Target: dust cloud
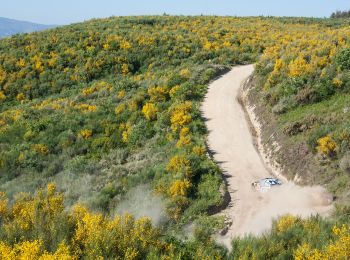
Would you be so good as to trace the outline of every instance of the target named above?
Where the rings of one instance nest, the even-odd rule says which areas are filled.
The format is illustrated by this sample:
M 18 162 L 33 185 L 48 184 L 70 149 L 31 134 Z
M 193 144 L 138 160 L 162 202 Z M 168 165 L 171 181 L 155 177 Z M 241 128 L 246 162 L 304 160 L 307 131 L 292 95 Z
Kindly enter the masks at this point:
M 165 211 L 165 203 L 160 196 L 157 196 L 151 189 L 149 185 L 140 185 L 135 188 L 131 189 L 126 195 L 124 200 L 118 205 L 115 211 L 116 214 L 123 214 L 128 213 L 132 214 L 136 218 L 145 217 L 149 217 L 154 225 L 159 226 L 166 222 L 167 218 L 167 215 Z

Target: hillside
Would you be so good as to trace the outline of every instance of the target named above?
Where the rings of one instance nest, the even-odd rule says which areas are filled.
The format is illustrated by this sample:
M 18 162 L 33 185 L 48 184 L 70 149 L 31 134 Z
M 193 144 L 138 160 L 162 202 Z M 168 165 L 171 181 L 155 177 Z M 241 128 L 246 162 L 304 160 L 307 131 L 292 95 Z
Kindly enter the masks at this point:
M 218 165 L 207 153 L 206 146 L 207 130 L 199 108 L 207 90 L 207 84 L 234 65 L 256 63 L 252 100 L 261 109 L 262 121 L 272 123 L 282 149 L 273 154 L 282 159 L 297 147 L 302 147 L 308 156 L 300 156 L 302 171 L 289 160 L 280 160 L 288 177 L 292 179 L 297 176 L 300 182 L 324 185 L 338 197 L 339 204 L 335 217 L 327 221 L 318 217 L 302 220 L 296 217 L 287 216 L 274 223 L 271 232 L 264 238 L 234 239 L 232 257 L 258 258 L 289 257 L 296 255 L 329 254 L 328 246 L 334 243 L 334 250 L 343 248 L 337 243 L 349 236 L 349 227 L 339 228 L 341 224 L 348 224 L 348 171 L 349 137 L 347 104 L 350 84 L 349 47 L 350 36 L 348 23 L 325 19 L 283 18 L 179 17 L 164 16 L 160 17 L 120 17 L 96 20 L 32 34 L 19 35 L 0 40 L 0 190 L 6 193 L 1 195 L 0 249 L 14 254 L 28 242 L 39 254 L 54 253 L 89 258 L 126 256 L 133 259 L 162 256 L 196 259 L 206 256 L 225 258 L 228 254 L 225 249 L 215 244 L 210 235 L 222 225 L 222 219 L 207 216 L 222 207 L 226 188 Z M 120 217 L 121 207 L 139 214 L 131 205 L 141 205 L 144 197 L 159 201 L 149 208 L 150 212 L 166 212 L 159 230 L 154 228 L 144 219 L 134 222 L 130 216 Z M 186 224 L 194 225 L 194 240 L 185 242 L 180 231 L 190 229 Z M 110 239 L 105 239 L 107 234 L 117 234 Z M 22 191 L 29 194 L 15 196 Z M 320 234 L 325 238 L 320 242 Z
M 15 20 L 6 18 L 0 17 L 0 38 L 9 36 L 20 33 L 28 33 L 37 31 L 41 31 L 47 29 L 52 28 L 55 26 L 45 25 L 39 24 L 22 21 Z

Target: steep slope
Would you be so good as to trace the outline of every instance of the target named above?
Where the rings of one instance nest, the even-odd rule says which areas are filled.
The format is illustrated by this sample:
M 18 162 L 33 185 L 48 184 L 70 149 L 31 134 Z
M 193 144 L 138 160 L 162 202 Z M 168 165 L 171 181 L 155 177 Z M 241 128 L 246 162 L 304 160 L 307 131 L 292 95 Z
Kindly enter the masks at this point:
M 45 25 L 27 22 L 25 21 L 20 21 L 6 18 L 0 17 L 0 38 L 10 36 L 19 33 L 28 33 L 36 31 L 39 31 L 55 27 L 54 25 Z

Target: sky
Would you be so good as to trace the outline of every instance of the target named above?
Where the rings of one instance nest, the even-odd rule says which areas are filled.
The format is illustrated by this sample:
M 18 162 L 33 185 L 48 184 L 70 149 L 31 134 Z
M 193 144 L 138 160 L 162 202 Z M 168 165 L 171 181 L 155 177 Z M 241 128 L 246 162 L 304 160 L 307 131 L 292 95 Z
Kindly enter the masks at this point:
M 0 0 L 0 17 L 3 17 L 45 24 L 53 24 L 60 25 L 73 23 L 96 18 L 115 16 L 140 15 L 152 15 L 165 13 L 176 15 L 218 15 L 241 16 L 257 16 L 262 15 L 269 16 L 297 16 L 320 17 L 328 17 L 334 10 L 350 10 L 350 0 L 215 0 L 109 0 Z

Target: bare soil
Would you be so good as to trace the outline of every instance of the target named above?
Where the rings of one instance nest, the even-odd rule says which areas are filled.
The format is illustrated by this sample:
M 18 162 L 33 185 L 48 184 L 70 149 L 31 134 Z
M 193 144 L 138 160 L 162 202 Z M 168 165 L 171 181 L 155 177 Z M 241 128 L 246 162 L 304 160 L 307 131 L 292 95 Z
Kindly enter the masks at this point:
M 229 72 L 210 84 L 206 97 L 202 105 L 203 116 L 207 119 L 206 124 L 209 132 L 208 139 L 208 146 L 213 151 L 215 160 L 220 164 L 223 174 L 227 177 L 228 189 L 232 199 L 230 205 L 219 214 L 223 214 L 232 220 L 232 224 L 225 235 L 217 237 L 219 241 L 230 247 L 230 241 L 235 237 L 241 237 L 248 234 L 259 235 L 271 228 L 272 220 L 284 214 L 291 214 L 306 217 L 315 214 L 326 216 L 332 208 L 328 194 L 322 186 L 299 186 L 283 177 L 277 166 L 272 164 L 259 143 L 260 126 L 255 117 L 253 109 L 246 107 L 247 113 L 243 110 L 241 99 L 243 84 L 254 71 L 254 65 L 236 66 Z M 284 182 L 282 186 L 272 188 L 264 193 L 252 189 L 251 183 L 260 179 L 273 176 L 278 175 Z

